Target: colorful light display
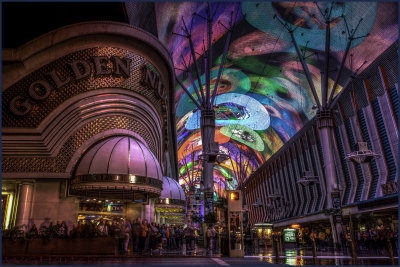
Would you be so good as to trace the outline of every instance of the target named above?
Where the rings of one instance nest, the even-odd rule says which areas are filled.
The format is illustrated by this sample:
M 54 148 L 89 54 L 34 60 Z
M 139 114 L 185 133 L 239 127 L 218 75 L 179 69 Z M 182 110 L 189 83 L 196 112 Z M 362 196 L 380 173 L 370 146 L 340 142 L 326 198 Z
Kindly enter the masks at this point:
M 216 97 L 216 126 L 229 125 L 241 125 L 246 126 L 255 130 L 264 130 L 269 127 L 270 121 L 268 113 L 264 106 L 260 102 L 249 96 L 233 93 L 227 93 Z M 200 112 L 198 109 L 188 120 L 185 127 L 189 130 L 199 129 L 200 125 Z
M 284 22 L 298 27 L 295 32 L 297 43 L 310 54 L 306 61 L 317 91 L 320 92 L 321 79 L 320 72 L 324 65 L 323 58 L 325 35 L 323 18 L 314 2 L 237 2 L 231 3 L 225 2 L 210 4 L 215 12 L 213 31 L 213 70 L 211 76 L 212 92 L 220 61 L 227 30 L 223 25 L 228 25 L 231 18 L 236 22 L 215 100 L 216 122 L 216 134 L 215 141 L 219 143 L 221 150 L 227 152 L 241 150 L 256 168 L 262 164 L 276 152 L 315 115 L 313 98 L 288 32 L 272 17 L 276 14 Z M 388 2 L 340 2 L 333 5 L 332 12 L 337 17 L 331 24 L 332 68 L 339 65 L 346 45 L 346 35 L 344 19 L 341 15 L 345 16 L 350 29 L 354 28 L 362 17 L 360 27 L 357 31 L 361 37 L 353 41 L 349 53 L 354 55 L 352 64 L 357 68 L 365 60 L 369 61 L 360 71 L 364 69 L 381 53 L 398 39 L 397 4 Z M 200 68 L 204 70 L 203 53 L 208 49 L 206 39 L 206 21 L 198 16 L 192 17 L 195 12 L 205 17 L 206 3 L 198 2 L 160 2 L 155 4 L 159 38 L 170 51 L 175 66 L 180 69 L 184 69 L 183 58 L 187 64 L 191 65 L 188 40 L 172 33 L 182 33 L 183 20 L 192 31 L 192 37 Z M 200 111 L 178 85 L 176 90 L 176 107 L 179 160 L 187 156 L 190 147 L 196 151 L 197 155 L 201 153 L 200 122 Z M 230 162 L 225 162 L 214 168 L 215 192 L 220 195 L 225 187 L 225 178 L 234 178 L 234 182 L 228 183 L 233 189 L 237 184 L 231 170 L 232 166 Z M 177 73 L 194 98 L 197 98 L 190 80 L 185 74 L 177 69 Z M 345 62 L 344 77 L 351 73 L 350 64 Z M 328 7 L 327 2 L 319 2 L 318 6 L 322 12 Z M 333 71 L 329 76 L 330 88 L 337 74 Z M 185 174 L 182 173 L 180 184 L 185 184 Z M 342 79 L 336 91 L 336 95 L 341 89 Z M 205 77 L 201 74 L 201 81 L 204 86 Z

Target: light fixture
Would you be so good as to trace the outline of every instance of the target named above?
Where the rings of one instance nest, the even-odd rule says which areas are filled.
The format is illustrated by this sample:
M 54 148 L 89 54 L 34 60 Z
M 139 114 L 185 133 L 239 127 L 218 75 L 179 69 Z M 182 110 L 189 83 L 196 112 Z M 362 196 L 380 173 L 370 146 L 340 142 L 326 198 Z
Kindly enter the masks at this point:
M 237 192 L 231 192 L 230 195 L 230 199 L 233 200 L 239 200 L 239 193 Z
M 345 158 L 347 161 L 352 161 L 359 164 L 369 162 L 376 158 L 378 159 L 380 158 L 380 154 L 375 153 L 372 151 L 368 149 L 368 145 L 367 142 L 358 142 L 356 146 L 358 150 L 352 152 L 348 154 Z
M 134 175 L 130 175 L 130 183 L 136 183 L 136 176 Z

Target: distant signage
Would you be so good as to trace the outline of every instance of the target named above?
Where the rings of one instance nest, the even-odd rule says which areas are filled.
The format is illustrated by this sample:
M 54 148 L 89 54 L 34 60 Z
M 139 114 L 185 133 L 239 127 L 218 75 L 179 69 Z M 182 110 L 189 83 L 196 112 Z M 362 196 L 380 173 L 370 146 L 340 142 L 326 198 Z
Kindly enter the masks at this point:
M 123 204 L 106 204 L 107 208 L 107 212 L 118 213 L 123 213 Z
M 230 200 L 239 200 L 239 193 L 237 192 L 231 192 L 230 195 Z
M 294 229 L 284 229 L 283 232 L 284 242 L 296 242 L 296 230 Z
M 300 225 L 298 224 L 292 224 L 290 227 L 294 229 L 299 229 L 300 227 Z
M 332 192 L 332 204 L 333 208 L 337 210 L 340 209 L 341 209 L 341 201 L 339 192 Z
M 204 192 L 204 198 L 208 199 L 209 198 L 213 198 L 213 192 Z

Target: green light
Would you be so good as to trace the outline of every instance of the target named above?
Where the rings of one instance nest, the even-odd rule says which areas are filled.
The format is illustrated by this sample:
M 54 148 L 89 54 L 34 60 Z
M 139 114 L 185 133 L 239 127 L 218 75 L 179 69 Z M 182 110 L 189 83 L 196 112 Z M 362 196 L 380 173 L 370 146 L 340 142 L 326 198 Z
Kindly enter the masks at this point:
M 225 135 L 252 148 L 258 151 L 263 151 L 264 149 L 264 143 L 260 136 L 253 130 L 243 125 L 239 125 L 233 124 L 234 125 L 229 125 L 225 126 L 220 129 L 220 132 Z

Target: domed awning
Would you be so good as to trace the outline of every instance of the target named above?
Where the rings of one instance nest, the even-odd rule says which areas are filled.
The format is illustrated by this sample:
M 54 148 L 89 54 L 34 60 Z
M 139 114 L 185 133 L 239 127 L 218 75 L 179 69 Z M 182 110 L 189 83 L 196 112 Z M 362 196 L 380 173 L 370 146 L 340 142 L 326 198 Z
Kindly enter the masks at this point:
M 134 138 L 123 136 L 119 136 L 103 140 L 90 148 L 81 159 L 76 170 L 75 176 L 71 183 L 70 193 L 74 195 L 110 199 L 119 199 L 137 201 L 146 201 L 148 196 L 151 198 L 160 196 L 163 182 L 163 177 L 159 162 L 146 145 Z
M 180 184 L 175 180 L 169 177 L 164 176 L 163 179 L 163 189 L 161 193 L 160 200 L 157 204 L 157 207 L 172 208 L 177 208 L 174 206 L 184 206 L 185 204 L 185 200 L 186 200 L 184 191 Z

